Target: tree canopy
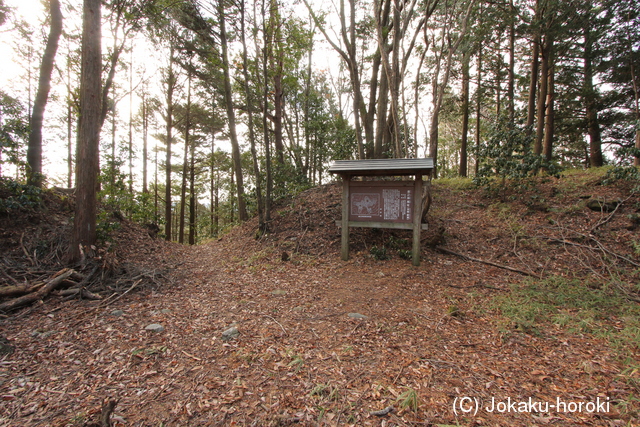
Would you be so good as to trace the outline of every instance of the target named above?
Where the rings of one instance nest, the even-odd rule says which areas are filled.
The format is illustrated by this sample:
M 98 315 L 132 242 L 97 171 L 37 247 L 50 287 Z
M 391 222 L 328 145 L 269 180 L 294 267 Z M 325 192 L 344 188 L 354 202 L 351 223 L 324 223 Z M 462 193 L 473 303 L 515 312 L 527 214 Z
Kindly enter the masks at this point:
M 102 204 L 144 222 L 163 225 L 165 239 L 195 242 L 217 235 L 226 227 L 257 213 L 263 232 L 268 230 L 271 203 L 275 200 L 328 180 L 327 166 L 336 159 L 429 156 L 435 159 L 439 176 L 472 175 L 480 180 L 549 173 L 564 167 L 592 167 L 607 164 L 640 164 L 640 6 L 632 0 L 515 0 L 496 2 L 477 0 L 340 0 L 335 10 L 320 2 L 193 0 L 107 0 L 98 25 L 104 50 L 88 61 L 81 53 L 83 10 L 63 0 L 59 3 L 66 25 L 60 31 L 58 19 L 44 18 L 37 28 L 20 20 L 20 11 L 0 3 L 1 38 L 14 41 L 23 78 L 0 86 L 1 174 L 26 179 L 31 170 L 39 173 L 37 149 L 28 168 L 25 156 L 29 133 L 37 135 L 41 120 L 43 185 L 87 185 L 72 178 L 84 141 L 82 107 L 98 107 L 99 157 L 95 164 Z M 98 95 L 83 92 L 82 68 L 90 65 L 102 72 Z M 46 93 L 36 91 L 38 77 L 51 76 L 49 104 L 45 112 Z M 26 37 L 33 39 L 33 48 L 18 42 Z M 68 167 L 62 169 L 56 157 L 66 158 Z M 58 14 L 57 1 L 46 2 Z

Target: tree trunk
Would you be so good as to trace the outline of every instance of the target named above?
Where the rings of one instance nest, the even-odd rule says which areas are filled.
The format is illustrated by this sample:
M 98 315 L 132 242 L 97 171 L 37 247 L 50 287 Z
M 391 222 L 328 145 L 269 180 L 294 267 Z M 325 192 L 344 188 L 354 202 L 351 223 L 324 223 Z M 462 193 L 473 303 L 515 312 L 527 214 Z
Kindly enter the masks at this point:
M 71 88 L 71 66 L 69 58 L 67 58 L 67 91 L 68 89 L 67 98 L 67 146 L 68 150 L 67 167 L 68 170 L 67 183 L 68 188 L 72 188 L 73 182 L 73 131 L 72 133 L 74 115 L 73 114 L 72 89 Z
M 215 232 L 216 238 L 219 234 L 220 228 L 220 220 L 219 197 L 219 190 L 220 192 L 219 186 L 220 180 L 219 171 L 216 171 L 216 182 L 214 200 L 214 207 L 215 213 L 214 222 Z
M 148 107 L 146 97 L 146 93 L 143 93 L 142 100 L 142 121 L 143 143 L 142 157 L 143 165 L 142 175 L 143 183 L 143 194 L 149 194 L 148 185 L 148 166 L 147 162 L 148 158 L 148 132 L 149 128 Z
M 373 59 L 370 83 L 369 104 L 366 115 L 363 118 L 363 125 L 365 133 L 366 148 L 372 158 L 381 158 L 382 154 L 382 147 L 376 145 L 378 142 L 377 136 L 374 132 L 374 125 L 376 114 L 376 102 L 378 98 L 378 89 L 379 81 L 383 78 L 384 74 L 383 74 L 378 77 L 381 63 L 381 56 L 377 51 Z
M 39 82 L 30 123 L 31 127 L 27 152 L 27 180 L 28 184 L 40 187 L 42 186 L 42 131 L 44 114 L 51 86 L 51 77 L 58 45 L 59 38 L 62 32 L 62 24 L 63 18 L 61 13 L 59 0 L 50 0 L 50 15 L 51 21 L 50 30 L 42 60 L 40 69 Z
M 112 110 L 111 119 L 111 159 L 109 168 L 110 172 L 110 185 L 112 189 L 111 191 L 115 191 L 116 177 L 116 145 L 117 147 L 116 138 L 116 110 L 114 105 Z
M 640 129 L 638 129 L 637 131 L 636 129 L 635 142 L 635 148 L 639 153 L 640 151 Z M 640 166 L 640 155 L 636 155 L 634 159 L 634 165 L 636 166 Z
M 502 41 L 499 37 L 496 41 L 496 50 L 498 53 L 497 59 L 495 63 L 495 93 L 496 117 L 500 116 L 502 109 L 502 77 L 504 62 L 503 64 L 502 51 Z
M 229 65 L 227 39 L 224 9 L 222 0 L 218 0 L 218 12 L 220 23 L 220 36 L 221 53 L 223 64 L 222 64 L 224 79 L 224 95 L 229 127 L 230 137 L 232 148 L 232 157 L 236 181 L 236 187 L 238 199 L 238 208 L 239 220 L 242 222 L 248 219 L 244 195 L 243 176 L 240 152 L 236 129 L 236 121 L 233 103 Z
M 157 224 L 159 221 L 160 212 L 159 214 L 159 204 L 158 181 L 158 150 L 156 145 L 154 156 L 154 222 Z
M 542 51 L 542 58 L 540 66 L 540 87 L 537 102 L 537 113 L 536 138 L 534 142 L 534 155 L 541 155 L 543 148 L 543 142 L 545 122 L 545 115 L 548 87 L 549 65 L 549 45 L 547 40 L 543 46 Z
M 509 60 L 508 75 L 507 98 L 508 105 L 507 106 L 508 110 L 509 122 L 511 126 L 515 126 L 515 41 L 516 37 L 515 30 L 515 25 L 516 15 L 513 0 L 510 0 L 510 13 L 509 17 L 510 21 L 509 26 Z
M 195 245 L 196 241 L 196 233 L 197 229 L 196 225 L 197 215 L 197 203 L 195 185 L 195 142 L 190 142 L 190 169 L 189 184 L 190 182 L 189 191 L 190 196 L 189 205 L 189 230 L 188 243 L 191 245 Z
M 129 83 L 129 112 L 128 135 L 128 157 L 129 179 L 128 186 L 130 194 L 133 194 L 133 94 L 134 90 L 133 85 L 133 49 L 131 49 L 130 56 Z
M 308 56 L 308 60 L 305 78 L 304 103 L 303 109 L 304 123 L 305 153 L 304 157 L 303 174 L 310 183 L 311 181 L 311 185 L 315 185 L 311 176 L 310 170 L 311 162 L 311 132 L 309 126 L 311 120 L 310 113 L 310 99 L 312 80 L 312 73 L 314 41 L 312 37 L 307 54 Z M 310 26 L 313 25 L 311 21 Z
M 322 33 L 327 41 L 340 55 L 345 62 L 349 71 L 350 81 L 353 94 L 353 107 L 358 155 L 359 159 L 365 159 L 366 157 L 362 135 L 362 119 L 368 117 L 366 105 L 364 104 L 361 88 L 360 75 L 356 45 L 357 40 L 356 33 L 356 0 L 349 0 L 350 8 L 350 20 L 349 31 L 347 31 L 345 6 L 344 0 L 340 0 L 339 18 L 341 23 L 340 34 L 346 50 L 342 49 L 338 44 L 329 37 L 321 22 L 313 11 L 307 0 L 303 0 L 309 11 L 317 27 Z M 373 146 L 373 121 L 366 120 L 365 132 L 367 133 L 367 143 Z
M 418 136 L 419 112 L 420 104 L 421 70 L 425 60 L 427 51 L 426 46 L 425 48 L 420 56 L 420 60 L 416 72 L 416 78 L 414 86 L 414 107 L 415 111 L 414 124 L 414 147 L 413 154 L 414 158 L 418 158 L 418 146 L 420 145 L 418 141 Z
M 584 56 L 584 96 L 587 124 L 587 129 L 589 137 L 589 165 L 592 167 L 598 167 L 603 166 L 603 159 L 601 146 L 602 142 L 596 102 L 596 93 L 593 84 L 593 68 L 592 64 L 593 48 L 593 36 L 590 30 L 590 25 L 586 24 L 584 28 L 584 37 L 585 41 Z
M 272 45 L 272 34 L 267 25 L 265 5 L 265 0 L 262 0 L 261 9 L 263 28 L 263 34 L 265 34 L 264 46 L 262 48 L 262 75 L 263 81 L 262 104 L 263 113 L 262 120 L 265 154 L 266 181 L 265 202 L 265 231 L 267 230 L 271 219 L 271 211 L 273 182 L 272 175 L 271 148 L 269 135 L 268 112 L 268 97 L 269 93 L 268 76 L 268 65 L 269 51 Z M 257 50 L 257 41 L 256 43 L 256 51 Z
M 248 123 L 249 138 L 255 178 L 255 186 L 259 225 L 259 230 L 264 230 L 265 226 L 264 219 L 264 206 L 262 194 L 260 170 L 258 162 L 258 157 L 256 147 L 256 138 L 254 129 L 253 114 L 253 102 L 251 102 L 249 83 L 247 49 L 245 35 L 245 1 L 241 0 L 240 4 L 241 22 L 241 31 L 240 31 L 242 46 L 243 73 L 244 81 L 244 93 L 247 107 Z
M 166 122 L 166 151 L 165 174 L 166 179 L 165 184 L 165 241 L 171 241 L 172 237 L 172 216 L 171 173 L 171 160 L 173 120 L 173 94 L 176 84 L 176 78 L 174 74 L 173 66 L 175 59 L 173 42 L 170 47 L 169 58 L 169 66 L 167 74 L 167 103 L 165 120 Z
M 184 151 L 183 156 L 182 181 L 181 187 L 180 210 L 179 216 L 178 243 L 183 244 L 184 242 L 185 221 L 186 201 L 187 174 L 188 170 L 188 156 L 190 149 L 190 126 L 191 90 L 191 73 L 188 71 L 188 89 L 185 119 Z
M 635 104 L 636 126 L 635 141 L 635 145 L 636 153 L 634 157 L 634 166 L 640 166 L 640 91 L 638 87 L 636 76 L 636 71 L 634 65 L 630 60 L 630 68 L 631 78 L 633 85 L 634 98 Z
M 374 158 L 378 159 L 384 157 L 384 151 L 388 148 L 385 144 L 385 141 L 389 139 L 389 135 L 387 135 L 388 129 L 386 122 L 388 99 L 388 81 L 387 74 L 383 72 L 380 76 L 379 99 L 377 109 L 377 115 L 378 119 L 377 121 L 374 148 Z
M 478 49 L 477 72 L 476 106 L 475 141 L 476 152 L 474 170 L 477 177 L 479 170 L 480 159 L 479 156 L 480 152 L 481 134 L 480 130 L 481 126 L 481 118 L 482 96 L 482 46 L 480 45 Z
M 454 54 L 458 49 L 467 32 L 470 14 L 475 1 L 470 1 L 467 6 L 466 12 L 462 20 L 462 25 L 457 34 L 457 39 L 453 41 L 450 32 L 454 28 L 443 28 L 446 37 L 443 37 L 442 45 L 440 49 L 441 54 L 438 59 L 437 69 L 439 70 L 442 59 L 446 51 L 446 61 L 444 67 L 444 76 L 440 82 L 438 76 L 440 72 L 437 71 L 433 83 L 434 90 L 433 103 L 433 108 L 429 134 L 429 147 L 430 155 L 434 161 L 434 169 L 432 175 L 433 178 L 437 178 L 438 167 L 437 164 L 439 115 L 444 98 L 446 88 L 451 74 L 453 58 Z
M 96 243 L 96 213 L 97 179 L 99 171 L 99 147 L 101 100 L 100 96 L 102 64 L 101 39 L 101 0 L 84 0 L 83 13 L 83 25 L 81 55 L 80 113 L 77 152 L 77 163 L 83 166 L 76 168 L 76 204 L 73 233 L 69 255 L 71 261 L 80 260 L 85 247 L 89 247 Z
M 461 142 L 459 166 L 459 175 L 466 178 L 468 174 L 467 166 L 468 162 L 468 151 L 467 147 L 468 143 L 469 106 L 469 90 L 470 74 L 469 70 L 470 66 L 471 51 L 469 50 L 463 54 L 462 69 L 462 105 L 461 107 L 463 116 Z
M 124 20 L 128 18 L 126 16 L 125 7 L 118 7 L 115 13 L 116 16 L 112 31 L 113 41 L 112 46 L 112 50 L 110 58 L 108 71 L 102 91 L 102 108 L 100 122 L 100 126 L 102 127 L 105 121 L 109 111 L 109 106 L 108 97 L 115 77 L 117 65 L 121 54 L 124 50 L 126 39 L 133 26 L 128 29 L 121 28 Z M 124 35 L 122 41 L 119 41 L 119 36 L 121 30 Z M 122 5 L 124 6 L 124 1 Z
M 216 161 L 215 148 L 215 132 L 212 132 L 211 138 L 212 137 L 210 157 L 210 237 L 217 237 L 219 233 L 219 194 L 220 178 L 219 167 Z
M 530 68 L 530 81 L 528 97 L 528 112 L 525 133 L 530 136 L 533 132 L 533 127 L 536 115 L 536 96 L 538 79 L 539 57 L 540 38 L 537 34 L 534 38 L 532 45 L 532 58 Z
M 549 161 L 552 159 L 554 132 L 555 128 L 555 112 L 554 108 L 555 92 L 555 77 L 554 54 L 554 42 L 551 37 L 548 41 L 548 84 L 547 91 L 546 114 L 544 137 L 544 155 L 546 160 Z

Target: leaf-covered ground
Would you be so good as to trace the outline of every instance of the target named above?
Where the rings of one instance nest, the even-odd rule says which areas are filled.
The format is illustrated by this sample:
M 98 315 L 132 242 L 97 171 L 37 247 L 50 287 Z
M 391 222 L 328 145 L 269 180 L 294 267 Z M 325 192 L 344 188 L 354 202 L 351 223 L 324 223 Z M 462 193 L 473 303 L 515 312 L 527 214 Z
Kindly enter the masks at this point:
M 574 327 L 571 319 L 583 312 L 573 304 L 557 310 L 566 320 L 517 316 L 538 306 L 516 298 L 518 287 L 537 282 L 531 276 L 546 277 L 547 288 L 572 280 L 587 290 L 607 287 L 630 298 L 637 297 L 637 273 L 639 234 L 635 223 L 640 201 L 625 185 L 602 187 L 597 177 L 574 176 L 540 183 L 524 192 L 491 195 L 467 185 L 437 184 L 429 217 L 430 229 L 423 237 L 422 266 L 416 267 L 398 255 L 410 247 L 410 233 L 354 229 L 351 234 L 352 256 L 349 262 L 339 260 L 339 186 L 329 185 L 313 189 L 275 207 L 268 235 L 259 236 L 255 219 L 217 240 L 192 248 L 166 244 L 137 236 L 133 227 L 115 248 L 129 261 L 145 261 L 172 278 L 161 286 L 148 286 L 112 300 L 92 302 L 54 298 L 0 319 L 0 332 L 16 350 L 0 359 L 0 426 L 81 426 L 97 418 L 104 398 L 118 399 L 112 423 L 119 426 L 229 425 L 246 426 L 439 426 L 639 426 L 639 353 L 637 335 L 612 336 L 638 320 L 629 318 L 631 312 L 613 312 L 587 319 L 591 327 Z M 596 212 L 584 207 L 588 198 L 625 201 L 615 212 Z M 371 247 L 385 248 L 391 259 L 379 260 L 371 254 Z M 438 247 L 495 264 L 483 263 L 444 253 Z M 144 330 L 150 323 L 163 326 L 162 333 Z M 226 340 L 222 334 L 234 326 L 239 333 Z M 507 317 L 505 306 L 517 312 Z M 499 267 L 509 265 L 521 274 Z

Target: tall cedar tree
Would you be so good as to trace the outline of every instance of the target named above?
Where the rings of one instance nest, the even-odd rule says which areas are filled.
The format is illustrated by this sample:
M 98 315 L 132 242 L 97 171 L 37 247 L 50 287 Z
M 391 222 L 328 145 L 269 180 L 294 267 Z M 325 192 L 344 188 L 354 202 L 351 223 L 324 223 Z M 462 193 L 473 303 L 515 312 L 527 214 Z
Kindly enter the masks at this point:
M 238 202 L 238 215 L 240 221 L 246 221 L 248 217 L 245 200 L 241 157 L 237 135 L 235 115 L 231 85 L 230 68 L 228 56 L 228 47 L 223 0 L 218 0 L 218 13 L 220 24 L 220 35 L 221 54 L 223 63 L 224 89 L 224 96 L 228 120 L 232 150 L 233 167 L 235 174 Z
M 84 250 L 96 242 L 97 181 L 99 170 L 99 147 L 101 103 L 101 73 L 102 69 L 101 32 L 101 0 L 84 0 L 81 54 L 80 109 L 79 128 L 77 148 L 77 162 L 80 167 L 76 167 L 76 206 L 73 232 L 70 251 L 70 261 L 80 260 Z
M 42 184 L 42 131 L 44 114 L 51 86 L 51 77 L 60 36 L 62 32 L 63 17 L 60 8 L 59 0 L 50 0 L 49 4 L 51 24 L 50 25 L 50 30 L 41 64 L 37 94 L 34 102 L 31 120 L 31 127 L 27 152 L 27 178 L 29 184 L 40 187 Z

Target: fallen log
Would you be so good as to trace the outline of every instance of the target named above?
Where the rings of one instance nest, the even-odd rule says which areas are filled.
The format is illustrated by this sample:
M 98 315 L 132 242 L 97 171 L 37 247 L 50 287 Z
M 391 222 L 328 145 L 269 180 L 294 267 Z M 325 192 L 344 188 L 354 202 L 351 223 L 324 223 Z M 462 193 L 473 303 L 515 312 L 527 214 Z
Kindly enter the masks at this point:
M 43 283 L 38 283 L 34 285 L 26 284 L 0 287 L 0 298 L 13 297 L 28 294 L 34 292 L 45 284 Z
M 75 270 L 71 269 L 64 269 L 55 274 L 46 284 L 36 291 L 0 304 L 0 311 L 4 312 L 11 311 L 34 302 L 42 299 L 45 297 L 59 286 L 66 280 L 74 274 L 76 274 Z
M 101 296 L 90 291 L 84 288 L 75 287 L 73 288 L 65 289 L 58 292 L 57 294 L 61 296 L 68 297 L 66 298 L 78 297 L 82 299 L 97 300 L 101 300 L 102 298 Z

